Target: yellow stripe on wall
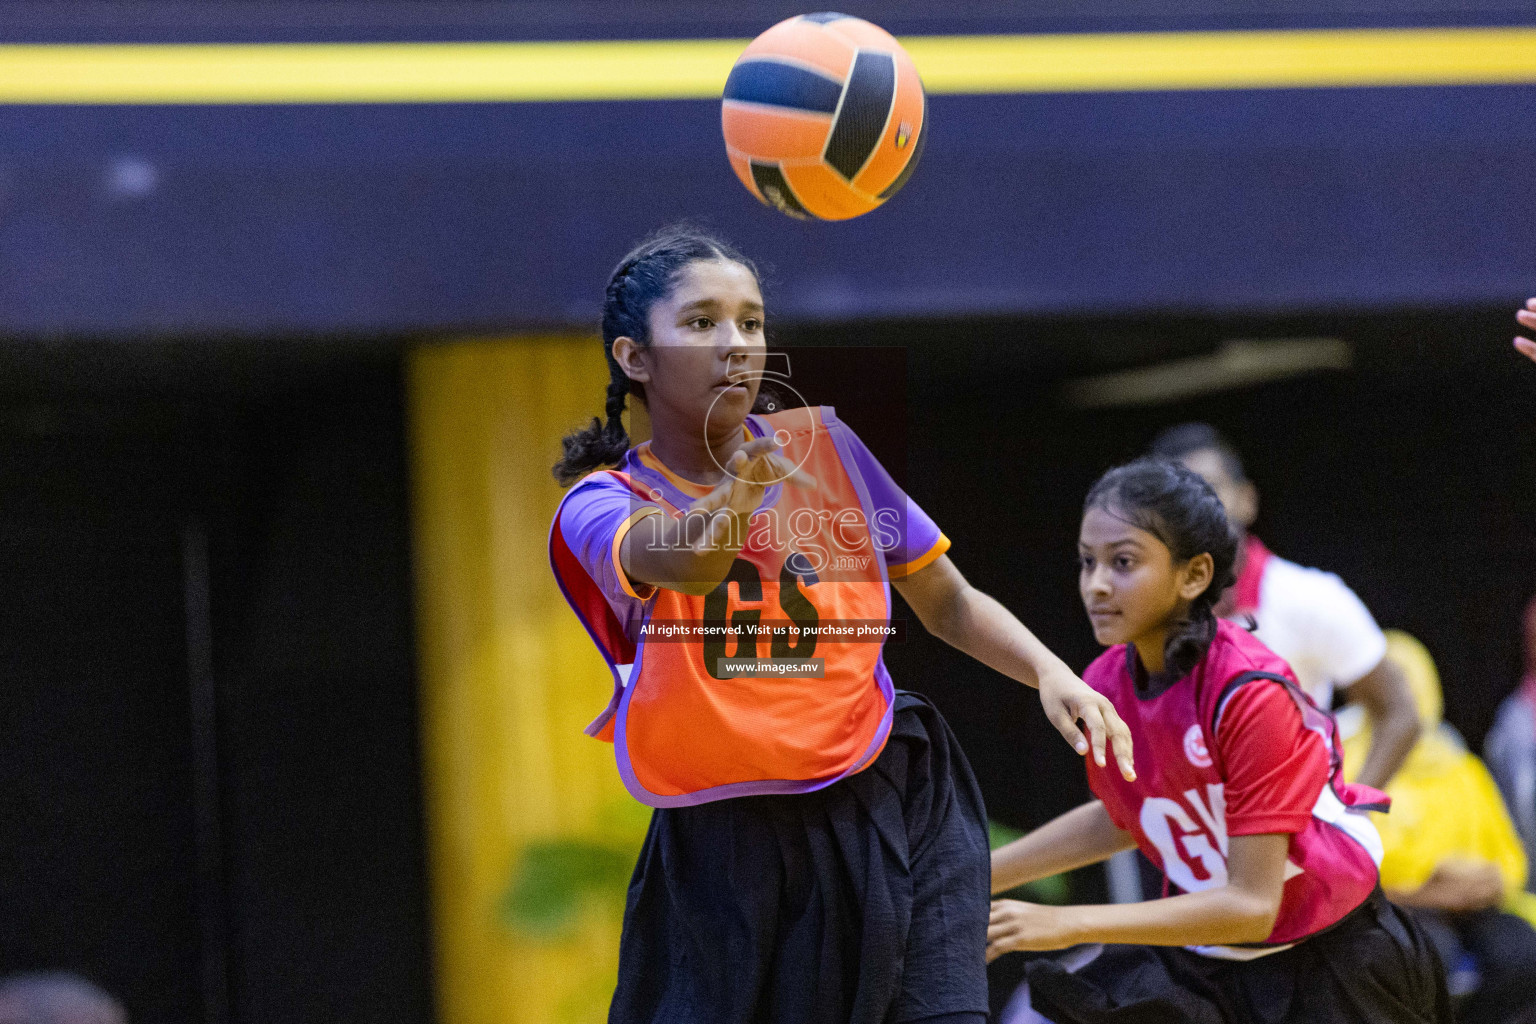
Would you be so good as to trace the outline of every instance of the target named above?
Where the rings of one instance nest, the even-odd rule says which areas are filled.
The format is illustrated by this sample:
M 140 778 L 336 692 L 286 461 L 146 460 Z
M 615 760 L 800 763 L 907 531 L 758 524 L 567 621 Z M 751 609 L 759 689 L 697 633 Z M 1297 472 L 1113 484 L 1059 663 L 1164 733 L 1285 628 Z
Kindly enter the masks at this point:
M 1058 92 L 1507 84 L 1536 82 L 1536 28 L 1493 29 L 1398 29 L 1021 36 L 924 37 L 910 40 L 910 52 L 933 93 Z
M 0 101 L 15 103 L 418 103 L 700 98 L 719 95 L 728 71 L 746 41 L 701 40 L 697 41 L 348 44 L 17 45 L 0 47 Z
M 746 40 L 337 44 L 0 45 L 0 104 L 240 104 L 500 102 L 716 98 Z M 910 37 L 904 40 L 932 94 L 948 94 L 1536 84 L 1536 27 L 1499 28 L 1379 29 Z

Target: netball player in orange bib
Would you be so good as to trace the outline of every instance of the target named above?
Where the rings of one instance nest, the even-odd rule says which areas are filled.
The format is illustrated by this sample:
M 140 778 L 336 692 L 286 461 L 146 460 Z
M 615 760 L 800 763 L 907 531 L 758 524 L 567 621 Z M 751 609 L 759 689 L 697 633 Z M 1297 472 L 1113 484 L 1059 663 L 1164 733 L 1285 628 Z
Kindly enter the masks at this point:
M 1075 748 L 1104 765 L 1107 744 L 1126 775 L 1133 775 L 1129 737 L 1117 714 L 997 602 L 968 585 L 945 553 L 949 542 L 828 407 L 754 411 L 766 355 L 763 305 L 756 268 L 727 244 L 694 231 L 675 228 L 648 239 L 617 266 L 607 289 L 602 330 L 610 369 L 605 420 L 568 437 L 555 474 L 572 488 L 556 514 L 549 541 L 555 576 L 615 673 L 614 699 L 588 731 L 614 743 L 620 773 L 635 798 L 657 808 L 629 890 L 611 1023 L 629 1024 L 984 1024 L 988 1005 L 984 967 L 990 859 L 983 802 L 965 758 L 938 712 L 919 697 L 895 689 L 880 657 L 894 584 L 928 630 L 995 669 L 1038 689 L 1046 714 Z M 644 403 L 653 439 L 632 447 L 620 419 L 628 395 Z

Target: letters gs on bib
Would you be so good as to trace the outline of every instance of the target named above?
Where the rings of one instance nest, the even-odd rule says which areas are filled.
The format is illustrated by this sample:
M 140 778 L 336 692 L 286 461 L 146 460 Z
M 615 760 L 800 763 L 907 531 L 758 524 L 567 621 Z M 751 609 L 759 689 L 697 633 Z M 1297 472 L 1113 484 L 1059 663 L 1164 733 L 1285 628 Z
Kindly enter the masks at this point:
M 893 36 L 865 20 L 829 12 L 792 17 L 763 32 L 741 53 L 725 85 L 722 107 L 722 126 L 728 158 L 740 182 L 760 201 L 798 219 L 845 220 L 876 209 L 906 184 L 920 157 L 926 138 L 926 95 L 912 59 Z
M 727 651 L 727 631 L 712 631 L 701 646 L 705 669 L 713 678 L 725 678 L 718 663 L 722 658 L 751 659 L 761 657 L 758 647 L 758 626 L 762 618 L 763 587 L 757 567 L 747 560 L 738 558 L 734 561 L 726 578 L 705 597 L 704 621 L 707 626 L 720 627 L 729 624 L 736 639 L 735 651 Z M 820 580 L 803 557 L 796 553 L 785 559 L 780 573 L 778 600 L 781 613 L 798 628 L 798 635 L 792 635 L 786 630 L 772 631 L 769 657 L 776 661 L 810 659 L 815 653 L 820 615 L 800 586 L 812 586 Z M 739 601 L 746 605 L 758 603 L 757 607 L 731 607 L 731 590 L 734 584 Z
M 779 569 L 776 601 L 767 600 L 760 568 L 744 558 L 735 559 L 725 579 L 705 596 L 702 620 L 696 626 L 688 623 L 647 623 L 659 627 L 653 632 L 647 627 L 647 639 L 666 642 L 674 628 L 680 640 L 697 636 L 701 640 L 700 651 L 706 673 L 717 679 L 731 678 L 720 666 L 722 659 L 760 660 L 765 657 L 778 662 L 800 662 L 815 657 L 820 640 L 836 643 L 877 644 L 904 639 L 902 626 L 889 621 L 827 619 L 811 600 L 809 589 L 823 580 L 803 553 L 794 550 Z

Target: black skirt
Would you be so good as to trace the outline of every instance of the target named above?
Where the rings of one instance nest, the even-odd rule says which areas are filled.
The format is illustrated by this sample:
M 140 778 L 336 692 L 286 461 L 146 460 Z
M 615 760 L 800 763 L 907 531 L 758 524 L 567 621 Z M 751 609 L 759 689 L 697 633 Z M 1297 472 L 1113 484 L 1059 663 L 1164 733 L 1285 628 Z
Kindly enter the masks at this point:
M 1032 1006 L 1055 1024 L 1452 1024 L 1443 971 L 1432 947 L 1410 917 L 1378 891 L 1334 927 L 1287 950 L 1246 962 L 1212 959 L 1177 947 L 1109 946 L 1093 961 L 1072 974 L 1050 959 L 1032 962 L 1027 970 Z
M 969 765 L 941 715 L 920 696 L 897 691 L 891 736 L 880 756 L 864 771 L 811 794 L 734 798 L 692 807 L 656 810 L 627 895 L 617 987 L 609 1015 L 610 1024 L 903 1024 L 939 1014 L 987 1011 L 984 955 L 989 907 L 990 866 L 984 805 Z

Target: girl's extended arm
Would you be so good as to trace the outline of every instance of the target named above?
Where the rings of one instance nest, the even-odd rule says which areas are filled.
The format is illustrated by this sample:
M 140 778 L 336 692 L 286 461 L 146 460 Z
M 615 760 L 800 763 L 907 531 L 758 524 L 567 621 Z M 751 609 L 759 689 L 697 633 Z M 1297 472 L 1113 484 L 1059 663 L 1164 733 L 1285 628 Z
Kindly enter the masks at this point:
M 994 900 L 988 932 L 988 960 L 1015 950 L 1050 950 L 1091 942 L 1157 945 L 1226 945 L 1264 941 L 1272 931 L 1280 907 L 1289 837 L 1286 833 L 1231 837 L 1227 863 L 1229 877 L 1225 886 L 1141 903 L 1053 907 L 1006 900 Z
M 1114 854 L 1136 846 L 1131 834 L 1115 826 L 1102 802 L 1095 800 L 1077 807 L 1015 841 L 992 851 L 992 893 L 998 893 L 1035 880 L 1103 861 Z
M 968 583 L 946 554 L 916 573 L 894 584 L 929 632 L 999 672 L 1038 689 L 1046 716 L 1079 754 L 1086 754 L 1091 746 L 1097 764 L 1104 767 L 1106 742 L 1112 746 L 1121 773 L 1128 779 L 1135 779 L 1130 732 L 1108 699 L 1090 688 L 1001 604 Z M 1078 720 L 1087 725 L 1088 737 L 1077 727 Z
M 707 595 L 724 580 L 748 536 L 750 518 L 756 510 L 768 485 L 780 481 L 811 488 L 817 482 L 777 454 L 778 444 L 766 436 L 744 444 L 725 464 L 726 477 L 710 492 L 697 500 L 681 519 L 655 514 L 642 517 L 625 536 L 620 546 L 620 564 L 631 581 L 698 596 Z
M 1440 863 L 1426 881 L 1415 890 L 1388 890 L 1387 894 L 1391 900 L 1404 906 L 1458 913 L 1468 913 L 1498 907 L 1505 897 L 1506 880 L 1496 864 L 1488 861 L 1465 858 L 1450 858 Z
M 1414 697 L 1402 669 L 1390 658 L 1384 657 L 1373 669 L 1349 687 L 1349 699 L 1362 705 L 1372 726 L 1370 745 L 1356 781 L 1363 785 L 1379 789 L 1384 788 L 1403 763 L 1419 738 L 1422 727 Z

